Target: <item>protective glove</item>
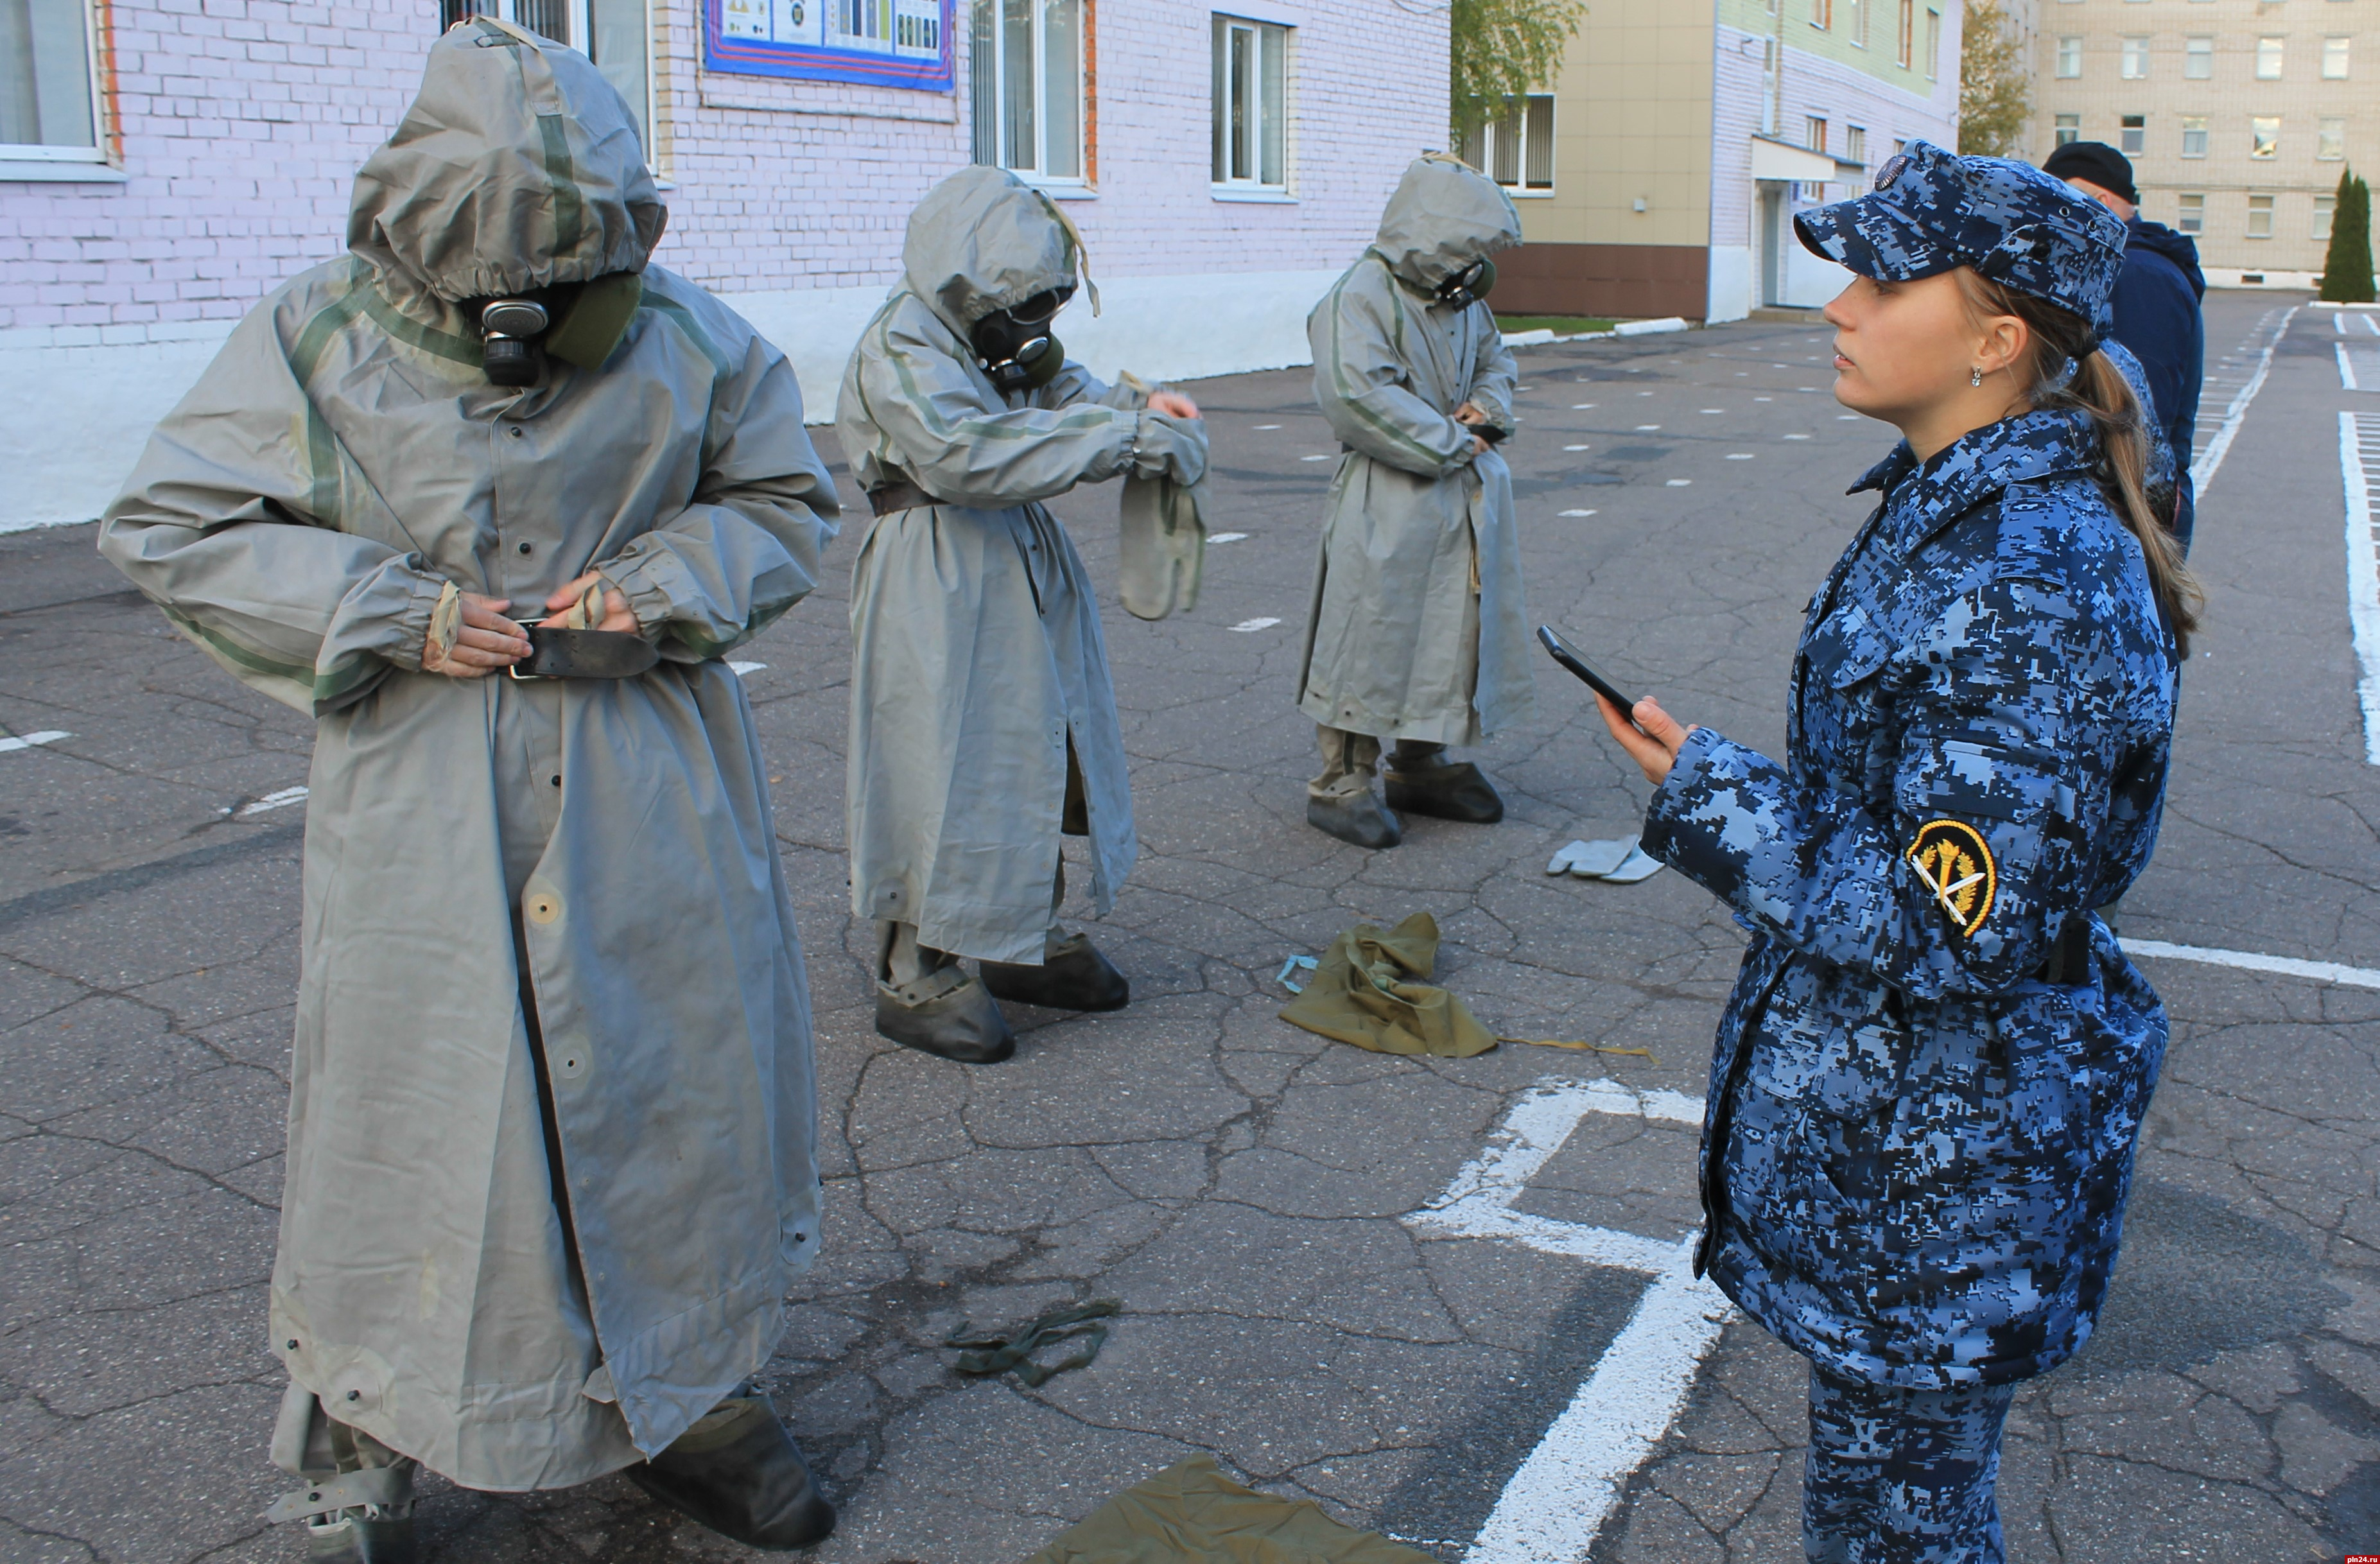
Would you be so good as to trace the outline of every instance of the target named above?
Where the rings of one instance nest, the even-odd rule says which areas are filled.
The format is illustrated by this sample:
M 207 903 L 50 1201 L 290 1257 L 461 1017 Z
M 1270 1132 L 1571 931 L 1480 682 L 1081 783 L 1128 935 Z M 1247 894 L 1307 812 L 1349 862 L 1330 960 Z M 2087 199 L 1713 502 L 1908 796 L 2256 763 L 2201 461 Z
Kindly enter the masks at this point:
M 1208 465 L 1208 444 L 1204 420 L 1184 420 L 1145 409 L 1138 414 L 1132 474 L 1141 478 L 1168 477 L 1184 486 L 1197 483 L 1203 477 Z

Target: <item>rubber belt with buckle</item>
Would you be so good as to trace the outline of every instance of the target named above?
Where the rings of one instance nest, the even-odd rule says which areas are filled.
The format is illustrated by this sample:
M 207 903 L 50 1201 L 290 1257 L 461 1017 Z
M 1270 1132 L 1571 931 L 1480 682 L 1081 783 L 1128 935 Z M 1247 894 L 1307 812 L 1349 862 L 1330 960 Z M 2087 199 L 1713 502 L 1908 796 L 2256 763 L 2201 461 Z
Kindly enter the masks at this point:
M 628 678 L 652 670 L 660 659 L 657 649 L 641 636 L 628 633 L 524 624 L 522 628 L 531 646 L 531 655 L 507 669 L 514 679 L 555 678 Z

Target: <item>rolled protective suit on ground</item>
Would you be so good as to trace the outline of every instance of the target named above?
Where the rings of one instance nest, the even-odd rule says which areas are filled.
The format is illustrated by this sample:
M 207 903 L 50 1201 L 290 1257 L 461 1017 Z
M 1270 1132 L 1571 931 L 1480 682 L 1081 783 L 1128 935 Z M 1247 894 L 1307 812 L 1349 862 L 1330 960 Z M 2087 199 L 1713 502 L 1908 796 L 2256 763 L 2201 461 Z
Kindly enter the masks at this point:
M 451 30 L 431 48 L 420 97 L 357 178 L 348 257 L 303 272 L 252 311 L 153 439 L 102 527 L 102 552 L 242 682 L 319 719 L 307 823 L 303 936 L 285 1202 L 270 1303 L 273 1350 L 339 1419 L 474 1489 L 519 1490 L 579 1483 L 662 1450 L 766 1361 L 781 1329 L 783 1295 L 819 1244 L 810 1018 L 803 963 L 772 830 L 765 764 L 739 679 L 718 661 L 810 591 L 837 507 L 784 358 L 706 292 L 647 261 L 665 219 L 626 105 L 582 55 L 485 19 Z M 589 569 L 623 592 L 662 661 L 640 677 L 532 682 L 421 673 L 422 642 L 445 587 L 512 599 L 518 613 Z M 641 298 L 600 371 L 552 358 L 534 387 L 491 385 L 464 300 L 570 285 L 640 272 Z

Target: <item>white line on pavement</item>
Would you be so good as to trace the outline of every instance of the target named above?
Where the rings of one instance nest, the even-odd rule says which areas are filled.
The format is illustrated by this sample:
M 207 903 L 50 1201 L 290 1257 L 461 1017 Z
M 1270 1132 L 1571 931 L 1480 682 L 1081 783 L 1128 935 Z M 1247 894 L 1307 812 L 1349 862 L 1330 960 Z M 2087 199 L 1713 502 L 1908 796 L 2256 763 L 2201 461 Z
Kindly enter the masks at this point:
M 295 786 L 272 793 L 262 796 L 237 810 L 237 818 L 248 818 L 303 802 L 308 798 L 310 790 L 305 786 Z
M 2343 410 L 2339 417 L 2340 460 L 2345 504 L 2345 540 L 2352 640 L 2360 668 L 2359 694 L 2365 732 L 2367 762 L 2380 766 L 2380 558 L 2374 558 L 2373 481 L 2380 474 L 2366 470 L 2362 446 L 2367 438 L 2380 455 L 2380 418 L 2373 418 L 2368 436 L 2363 431 L 2364 418 Z
M 2310 961 L 2237 951 L 2175 944 L 2156 940 L 2119 938 L 2119 943 L 2126 955 L 2174 960 L 2299 977 L 2352 987 L 2380 989 L 2380 969 L 2362 968 L 2333 963 Z
M 2360 390 L 2353 364 L 2344 343 L 2334 344 L 2338 372 L 2343 389 L 2351 391 Z
M 2292 305 L 2283 316 L 2279 325 L 2263 349 L 2251 378 L 2233 397 L 2216 433 L 2192 465 L 2191 475 L 2195 491 L 2202 497 L 2223 461 L 2250 406 L 2266 379 L 2277 344 L 2285 335 L 2290 322 L 2303 306 Z
M 1691 1276 L 1695 1234 L 1673 1242 L 1513 1211 L 1512 1206 L 1588 1113 L 1599 1112 L 1699 1125 L 1702 1101 L 1666 1090 L 1637 1091 L 1608 1079 L 1581 1083 L 1554 1078 L 1525 1095 L 1507 1112 L 1487 1149 L 1458 1171 L 1437 1201 L 1405 1219 L 1419 1230 L 1451 1238 L 1492 1238 L 1597 1265 L 1647 1272 L 1654 1279 L 1588 1377 L 1509 1481 L 1465 1556 L 1464 1564 L 1579 1564 L 1586 1556 L 1633 1473 L 1663 1437 L 1683 1405 L 1700 1364 L 1716 1342 L 1730 1305 L 1713 1285 Z
M 0 753 L 7 752 L 49 745 L 73 737 L 72 734 L 61 731 L 43 731 L 19 736 L 0 737 Z
M 726 666 L 740 678 L 747 676 L 753 673 L 764 670 L 769 666 L 765 662 L 744 661 L 730 661 Z
M 1277 617 L 1257 617 L 1236 624 L 1229 627 L 1232 631 L 1239 633 L 1252 633 L 1271 627 L 1282 622 Z

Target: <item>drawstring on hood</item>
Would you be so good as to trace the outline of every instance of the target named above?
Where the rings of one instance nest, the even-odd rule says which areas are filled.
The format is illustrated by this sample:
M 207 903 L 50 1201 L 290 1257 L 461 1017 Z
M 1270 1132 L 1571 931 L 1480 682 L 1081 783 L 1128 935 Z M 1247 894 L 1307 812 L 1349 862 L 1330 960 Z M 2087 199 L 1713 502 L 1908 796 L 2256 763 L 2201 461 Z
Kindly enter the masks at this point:
M 431 50 L 420 91 L 395 134 L 363 164 L 355 183 L 347 236 L 350 250 L 375 268 L 380 290 L 393 304 L 436 315 L 462 300 L 508 296 L 644 269 L 667 220 L 625 103 L 584 55 L 492 18 L 479 17 L 450 29 Z

